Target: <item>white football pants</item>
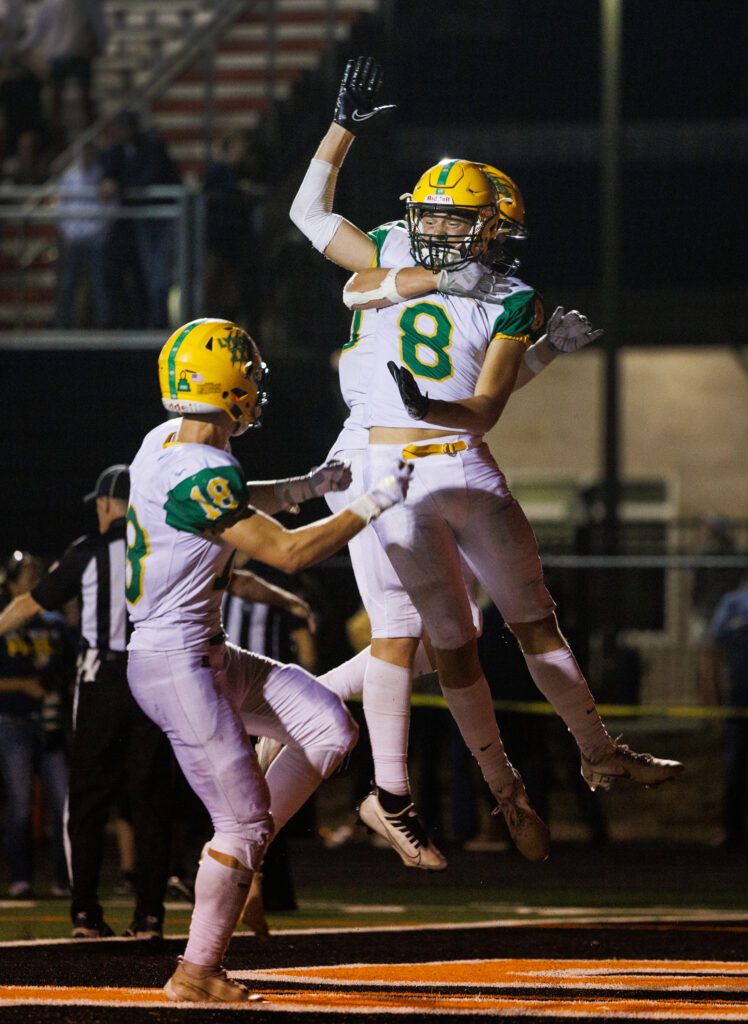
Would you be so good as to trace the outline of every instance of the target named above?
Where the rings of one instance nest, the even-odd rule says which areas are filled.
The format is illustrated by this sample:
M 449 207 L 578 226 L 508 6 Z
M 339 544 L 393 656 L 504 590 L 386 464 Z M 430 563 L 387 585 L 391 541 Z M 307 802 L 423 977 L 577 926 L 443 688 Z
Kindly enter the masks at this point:
M 470 605 L 465 588 L 461 563 L 463 559 L 501 612 L 506 622 L 528 622 L 545 618 L 556 606 L 544 583 L 543 573 L 535 536 L 518 502 L 514 499 L 486 444 L 457 453 L 432 455 L 416 459 L 407 498 L 377 519 L 373 524 L 380 541 L 422 620 L 435 648 L 457 649 L 476 635 Z M 369 445 L 363 481 L 367 489 L 390 468 L 402 445 Z M 461 439 L 445 437 L 438 442 Z
M 285 665 L 229 644 L 195 650 L 158 652 L 131 651 L 128 660 L 128 679 L 134 697 L 146 714 L 167 734 L 186 779 L 208 810 L 216 832 L 235 838 L 244 847 L 246 868 L 258 869 L 274 828 L 269 806 L 283 805 L 285 821 L 309 795 L 271 791 L 259 767 L 248 735 L 268 736 L 284 743 L 291 757 L 303 753 L 313 771 L 313 784 L 329 773 L 355 743 L 358 728 L 341 701 L 298 665 Z M 284 773 L 276 770 L 273 774 L 283 784 Z

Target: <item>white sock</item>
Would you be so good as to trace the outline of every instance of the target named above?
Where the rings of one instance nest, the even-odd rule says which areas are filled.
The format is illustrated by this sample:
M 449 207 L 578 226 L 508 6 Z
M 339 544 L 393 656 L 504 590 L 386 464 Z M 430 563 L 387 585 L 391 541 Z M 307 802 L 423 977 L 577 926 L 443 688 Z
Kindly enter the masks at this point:
M 485 676 L 480 676 L 473 684 L 464 688 L 449 688 L 442 686 L 442 691 L 450 711 L 467 746 L 478 762 L 483 776 L 493 793 L 497 793 L 514 779 L 512 767 L 506 755 L 496 719 L 489 687 Z
M 253 872 L 242 866 L 229 866 L 211 855 L 210 842 L 208 848 L 200 863 L 195 881 L 195 902 L 184 959 L 190 963 L 211 967 L 219 966 L 243 908 L 248 892 Z M 215 850 L 223 860 L 229 859 L 239 865 L 237 860 Z
M 366 647 L 352 658 L 322 675 L 318 677 L 319 682 L 329 690 L 337 694 L 341 700 L 346 701 L 361 695 L 364 687 L 364 677 L 370 657 L 370 647 Z
M 363 707 L 369 734 L 374 764 L 375 785 L 397 795 L 407 795 L 410 791 L 407 760 L 410 713 L 411 680 L 409 670 L 372 656 L 367 667 L 364 683 Z
M 584 756 L 597 755 L 612 747 L 613 743 L 596 709 L 595 702 L 584 677 L 570 649 L 565 646 L 552 652 L 524 655 L 528 669 L 536 685 L 565 723 Z

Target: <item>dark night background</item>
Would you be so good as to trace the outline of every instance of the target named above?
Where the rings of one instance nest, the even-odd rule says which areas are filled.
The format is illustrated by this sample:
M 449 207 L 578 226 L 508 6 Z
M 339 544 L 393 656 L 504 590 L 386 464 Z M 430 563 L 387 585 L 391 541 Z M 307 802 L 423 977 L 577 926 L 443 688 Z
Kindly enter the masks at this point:
M 505 169 L 518 182 L 525 198 L 530 236 L 523 246 L 522 276 L 543 292 L 549 310 L 559 301 L 595 316 L 600 272 L 598 122 L 600 111 L 600 11 L 595 0 L 462 0 L 450 3 L 395 2 L 388 26 L 364 21 L 327 76 L 306 83 L 278 115 L 280 145 L 272 152 L 266 252 L 261 282 L 264 324 L 280 325 L 267 335 L 250 323 L 270 367 L 271 400 L 261 430 L 248 433 L 234 448 L 251 479 L 301 472 L 323 459 L 344 417 L 329 354 L 345 340 L 348 322 L 338 294 L 345 277 L 292 235 L 285 213 L 308 160 L 331 115 L 336 82 L 348 52 L 372 52 L 386 67 L 382 101 L 399 104 L 388 124 L 357 140 L 341 174 L 336 208 L 365 229 L 401 215 L 400 197 L 427 167 L 446 155 L 484 160 Z M 745 194 L 748 121 L 746 117 L 748 8 L 723 0 L 623 0 L 621 224 L 621 284 L 630 316 L 619 326 L 621 344 L 744 344 L 746 340 L 745 286 Z M 94 522 L 79 501 L 105 465 L 132 459 L 144 433 L 161 419 L 154 351 L 4 351 L 3 358 L 4 405 L 0 438 L 4 464 L 2 502 L 5 548 L 25 547 L 51 556 Z M 683 316 L 681 299 L 695 295 L 697 315 Z

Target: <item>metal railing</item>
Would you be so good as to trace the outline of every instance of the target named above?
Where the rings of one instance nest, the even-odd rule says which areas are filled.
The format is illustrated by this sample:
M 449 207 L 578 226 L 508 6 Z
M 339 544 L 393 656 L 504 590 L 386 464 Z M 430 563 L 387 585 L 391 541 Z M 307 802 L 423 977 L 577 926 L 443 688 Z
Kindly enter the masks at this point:
M 54 184 L 33 188 L 0 185 L 0 233 L 6 257 L 10 257 L 14 265 L 4 276 L 6 304 L 16 309 L 15 330 L 24 331 L 31 325 L 28 297 L 34 290 L 34 276 L 56 265 L 59 254 L 59 226 L 65 222 L 93 221 L 110 224 L 144 221 L 172 223 L 174 232 L 174 261 L 172 281 L 179 289 L 179 314 L 182 321 L 195 315 L 202 303 L 205 214 L 205 196 L 182 186 L 158 186 L 124 191 L 120 201 L 106 203 L 99 201 L 97 189 L 60 193 Z M 35 230 L 39 225 L 50 230 L 41 239 Z M 50 299 L 55 291 L 49 285 Z

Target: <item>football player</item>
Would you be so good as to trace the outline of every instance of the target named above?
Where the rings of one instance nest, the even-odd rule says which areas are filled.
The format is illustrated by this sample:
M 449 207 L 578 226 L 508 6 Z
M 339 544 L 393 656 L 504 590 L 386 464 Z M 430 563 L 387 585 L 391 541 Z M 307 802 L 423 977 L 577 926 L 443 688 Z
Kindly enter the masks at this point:
M 348 424 L 335 450 L 354 440 L 353 430 L 369 428 L 371 465 L 394 450 L 419 463 L 417 494 L 390 529 L 377 531 L 436 647 L 440 680 L 448 704 L 505 817 L 516 846 L 531 859 L 543 859 L 548 853 L 548 831 L 530 807 L 521 780 L 504 755 L 486 682 L 477 659 L 474 624 L 462 579 L 461 561 L 467 562 L 504 614 L 519 640 L 533 679 L 570 728 L 581 748 L 583 776 L 594 789 L 624 775 L 648 786 L 674 776 L 683 766 L 636 753 L 610 739 L 596 711 L 591 694 L 558 627 L 552 599 L 545 588 L 534 536 L 481 437 L 497 421 L 512 389 L 548 361 L 529 346 L 529 333 L 537 318 L 537 296 L 518 279 L 486 271 L 492 264 L 506 270 L 504 242 L 524 234 L 524 213 L 517 187 L 497 169 L 467 161 L 445 161 L 425 173 L 408 199 L 405 221 L 389 223 L 367 235 L 332 210 L 336 177 L 358 126 L 389 108 L 373 106 L 382 73 L 370 58 L 358 58 L 345 68 L 333 123 L 319 147 L 292 207 L 291 218 L 329 259 L 357 273 L 346 287 L 346 303 L 356 310 L 348 351 L 367 351 L 370 366 L 363 380 L 351 385 L 369 393 L 358 405 L 359 420 Z M 382 599 L 383 621 L 373 620 L 373 644 L 364 684 L 364 707 L 381 709 L 381 743 L 372 737 L 373 752 L 399 769 L 399 789 L 381 784 L 361 805 L 362 819 L 391 842 L 406 863 L 414 863 L 420 841 L 405 852 L 402 835 L 417 839 L 417 822 L 403 783 L 410 671 L 421 623 L 399 613 L 397 592 L 378 586 L 379 562 L 366 576 Z M 551 319 L 543 354 L 576 350 L 599 335 L 580 314 L 558 308 Z M 414 374 L 423 379 L 450 406 L 444 422 L 415 385 Z M 389 377 L 386 362 L 394 362 L 397 390 Z M 397 706 L 399 728 L 391 728 Z M 343 354 L 340 378 L 348 372 Z
M 183 326 L 169 338 L 158 359 L 163 406 L 182 415 L 158 426 L 146 436 L 130 469 L 126 595 L 134 629 L 128 648 L 128 680 L 136 701 L 167 735 L 186 778 L 210 813 L 215 831 L 196 876 L 194 909 L 185 956 L 164 988 L 170 1000 L 242 1002 L 254 998 L 247 988 L 228 979 L 220 962 L 268 842 L 353 746 L 358 731 L 339 699 L 298 666 L 286 666 L 226 643 L 221 624 L 220 606 L 236 549 L 290 573 L 335 553 L 381 513 L 404 498 L 412 470 L 399 459 L 378 485 L 333 516 L 293 530 L 284 529 L 270 514 L 349 483 L 350 471 L 344 462 L 329 462 L 303 477 L 249 484 L 230 448 L 231 438 L 258 424 L 264 402 L 264 367 L 255 343 L 241 327 L 224 320 L 199 319 Z M 282 740 L 284 747 L 264 777 L 246 733 Z

